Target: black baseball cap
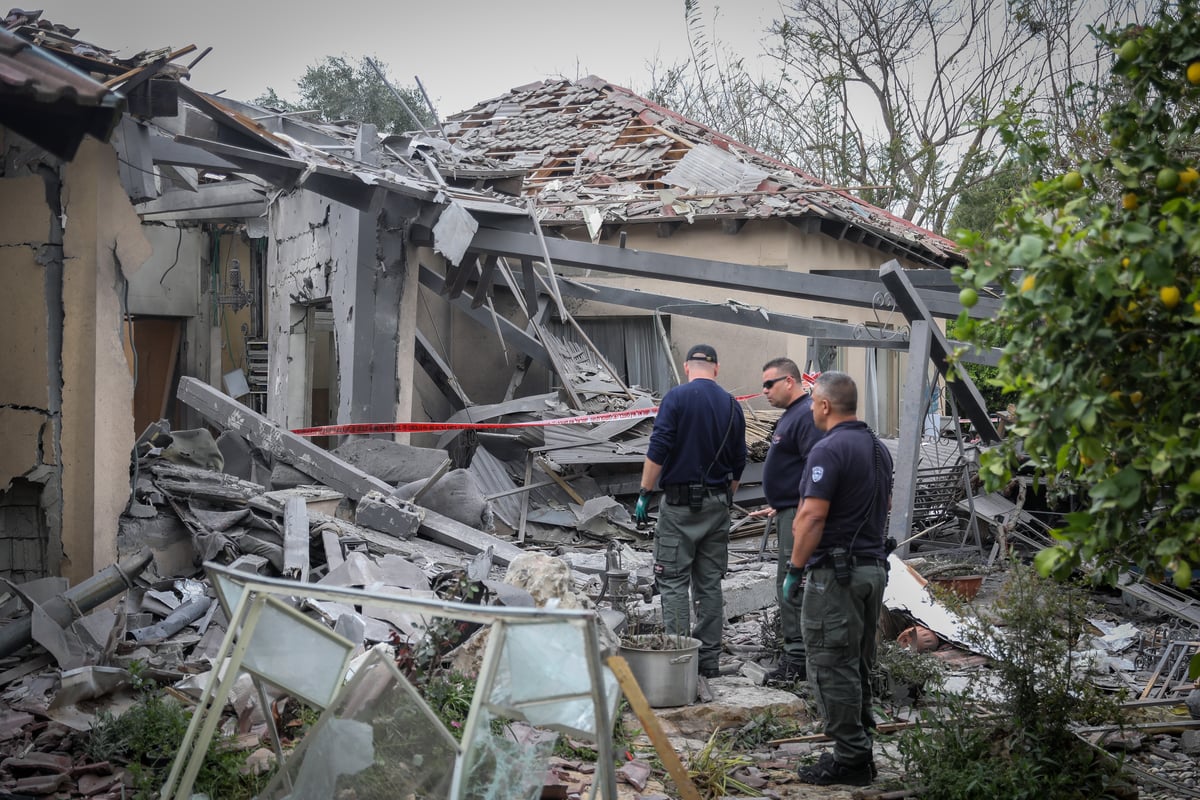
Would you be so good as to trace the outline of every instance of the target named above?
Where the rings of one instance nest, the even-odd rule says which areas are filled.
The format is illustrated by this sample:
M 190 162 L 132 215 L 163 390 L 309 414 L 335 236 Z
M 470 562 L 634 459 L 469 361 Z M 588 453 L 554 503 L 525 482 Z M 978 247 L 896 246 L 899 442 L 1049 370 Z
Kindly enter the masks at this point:
M 699 344 L 692 347 L 689 351 L 686 360 L 697 360 L 704 361 L 716 364 L 718 361 L 717 354 L 714 348 L 705 344 Z

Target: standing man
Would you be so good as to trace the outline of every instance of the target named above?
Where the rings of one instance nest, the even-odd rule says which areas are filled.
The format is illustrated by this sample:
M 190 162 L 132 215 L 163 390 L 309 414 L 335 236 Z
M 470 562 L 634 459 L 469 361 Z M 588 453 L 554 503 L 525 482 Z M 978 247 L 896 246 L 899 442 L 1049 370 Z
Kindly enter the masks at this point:
M 887 573 L 885 527 L 892 489 L 892 458 L 870 429 L 856 417 L 857 391 L 853 380 L 842 372 L 825 372 L 816 380 L 811 401 L 815 426 L 826 434 L 810 451 L 801 492 L 803 499 L 794 523 L 794 544 L 784 590 L 789 602 L 799 603 L 802 592 L 802 622 L 807 653 L 807 677 L 825 721 L 824 733 L 834 741 L 834 753 L 824 753 L 816 764 L 797 768 L 802 783 L 867 785 L 874 779 L 873 742 L 874 721 L 871 710 L 870 672 L 876 656 L 875 638 Z
M 654 548 L 654 570 L 661 597 L 666 634 L 692 636 L 700 640 L 699 673 L 706 677 L 718 676 L 723 623 L 723 601 L 721 581 L 728 567 L 730 504 L 746 463 L 745 420 L 739 404 L 715 382 L 719 368 L 715 349 L 703 344 L 690 348 L 683 366 L 688 381 L 666 392 L 654 422 L 642 474 L 640 492 L 634 516 L 637 523 L 646 523 L 650 491 L 660 481 L 663 493 Z M 696 608 L 696 625 L 691 628 L 691 606 Z
M 763 365 L 763 392 L 772 407 L 785 409 L 774 429 L 763 470 L 762 486 L 769 509 L 753 514 L 774 516 L 778 543 L 776 584 L 783 648 L 781 662 L 765 676 L 768 683 L 791 685 L 806 678 L 806 658 L 801 622 L 801 608 L 789 603 L 783 593 L 783 585 L 793 547 L 793 530 L 807 455 L 823 435 L 814 425 L 811 402 L 798 365 L 789 358 L 775 358 Z

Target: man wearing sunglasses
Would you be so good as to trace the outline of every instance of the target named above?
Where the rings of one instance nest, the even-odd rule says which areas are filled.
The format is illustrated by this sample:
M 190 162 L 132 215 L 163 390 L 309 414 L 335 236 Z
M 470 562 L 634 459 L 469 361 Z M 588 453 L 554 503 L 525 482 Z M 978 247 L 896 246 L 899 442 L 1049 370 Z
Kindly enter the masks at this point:
M 806 677 L 806 657 L 801 624 L 801 608 L 787 602 L 783 594 L 783 585 L 793 547 L 792 529 L 800 499 L 800 488 L 808 452 L 823 435 L 814 424 L 808 386 L 797 364 L 791 359 L 782 357 L 770 360 L 762 367 L 763 393 L 773 407 L 785 409 L 774 428 L 763 471 L 763 490 L 769 507 L 753 512 L 752 516 L 774 516 L 778 545 L 776 583 L 783 651 L 778 667 L 766 674 L 766 683 L 790 687 Z

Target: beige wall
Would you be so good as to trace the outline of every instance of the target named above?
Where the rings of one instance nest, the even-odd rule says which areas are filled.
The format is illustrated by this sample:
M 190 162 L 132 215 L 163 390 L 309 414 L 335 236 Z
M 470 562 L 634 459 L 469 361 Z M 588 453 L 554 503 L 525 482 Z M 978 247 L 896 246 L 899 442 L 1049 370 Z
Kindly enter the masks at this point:
M 41 502 L 48 526 L 47 567 L 77 583 L 115 561 L 118 518 L 129 496 L 128 467 L 134 436 L 132 417 L 132 381 L 121 338 L 121 300 L 126 279 L 151 253 L 137 218 L 117 178 L 117 162 L 112 147 L 87 138 L 71 163 L 42 163 L 58 173 L 61 185 L 34 175 L 0 178 L 0 288 L 6 300 L 5 336 L 0 337 L 0 373 L 6 377 L 0 388 L 0 425 L 4 446 L 0 450 L 0 493 L 20 476 L 42 485 Z M 6 142 L 34 168 L 45 155 L 15 138 Z M 62 205 L 57 220 L 47 199 L 49 193 Z M 61 259 L 56 245 L 61 235 Z
M 73 161 L 64 167 L 63 212 L 68 224 L 64 232 L 62 452 L 63 506 L 63 575 L 76 583 L 115 561 L 117 520 L 129 497 L 129 457 L 135 437 L 132 412 L 133 384 L 119 333 L 121 317 L 120 285 L 150 256 L 151 248 L 140 230 L 140 222 L 118 180 L 115 154 L 111 147 L 87 138 Z
M 671 237 L 658 238 L 656 225 L 626 225 L 627 248 L 806 273 L 815 270 L 875 270 L 894 257 L 863 245 L 805 232 L 782 220 L 748 220 L 737 234 L 726 234 L 718 223 L 682 224 Z M 771 357 L 788 356 L 803 366 L 807 353 L 806 337 L 674 316 L 670 322 L 677 363 L 691 344 L 704 341 L 716 347 L 722 363 L 720 382 L 734 394 L 746 394 L 761 389 L 761 365 Z M 586 276 L 590 282 L 714 303 L 732 299 L 776 313 L 837 320 L 851 324 L 880 322 L 900 327 L 908 324 L 901 315 L 828 303 L 763 295 L 751 292 L 593 272 Z M 866 356 L 864 348 L 844 348 L 845 369 L 862 385 L 866 371 Z M 634 315 L 646 312 L 584 302 L 575 313 L 581 317 L 608 314 Z

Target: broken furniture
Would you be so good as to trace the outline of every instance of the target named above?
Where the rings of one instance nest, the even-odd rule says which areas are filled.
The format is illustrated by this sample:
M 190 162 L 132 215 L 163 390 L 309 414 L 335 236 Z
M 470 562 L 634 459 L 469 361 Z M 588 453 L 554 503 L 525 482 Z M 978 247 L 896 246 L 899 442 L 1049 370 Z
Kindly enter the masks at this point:
M 358 589 L 300 583 L 245 573 L 210 563 L 205 566 L 231 622 L 214 661 L 225 669 L 213 671 L 159 798 L 163 800 L 191 798 L 194 781 L 239 672 L 250 672 L 265 699 L 261 681 L 272 684 L 324 710 L 310 737 L 314 742 L 285 762 L 277 746 L 282 770 L 265 797 L 288 797 L 293 787 L 318 788 L 304 777 L 325 776 L 318 792 L 306 791 L 304 798 L 334 800 L 335 789 L 354 785 L 355 776 L 373 767 L 398 733 L 388 727 L 388 739 L 375 740 L 384 729 L 362 721 L 358 712 L 389 685 L 402 695 L 396 702 L 408 717 L 422 717 L 435 725 L 436 718 L 389 660 L 362 663 L 354 679 L 344 684 L 353 643 L 294 610 L 286 600 L 294 596 L 353 605 L 367 603 L 417 615 L 490 625 L 490 632 L 460 748 L 442 728 L 438 740 L 422 735 L 411 746 L 455 754 L 447 782 L 447 800 L 492 796 L 521 797 L 522 793 L 489 793 L 500 781 L 530 779 L 524 748 L 507 746 L 491 734 L 490 721 L 499 717 L 515 719 L 597 743 L 599 777 L 589 796 L 616 800 L 611 731 L 619 695 L 617 679 L 601 660 L 597 618 L 592 612 L 519 608 L 485 608 L 460 603 L 419 599 Z M 429 752 L 410 749 L 416 768 Z M 491 756 L 493 769 L 476 769 Z M 539 790 L 544 769 L 534 773 Z M 295 658 L 297 649 L 305 651 L 305 659 Z M 353 740 L 355 747 L 336 746 Z

